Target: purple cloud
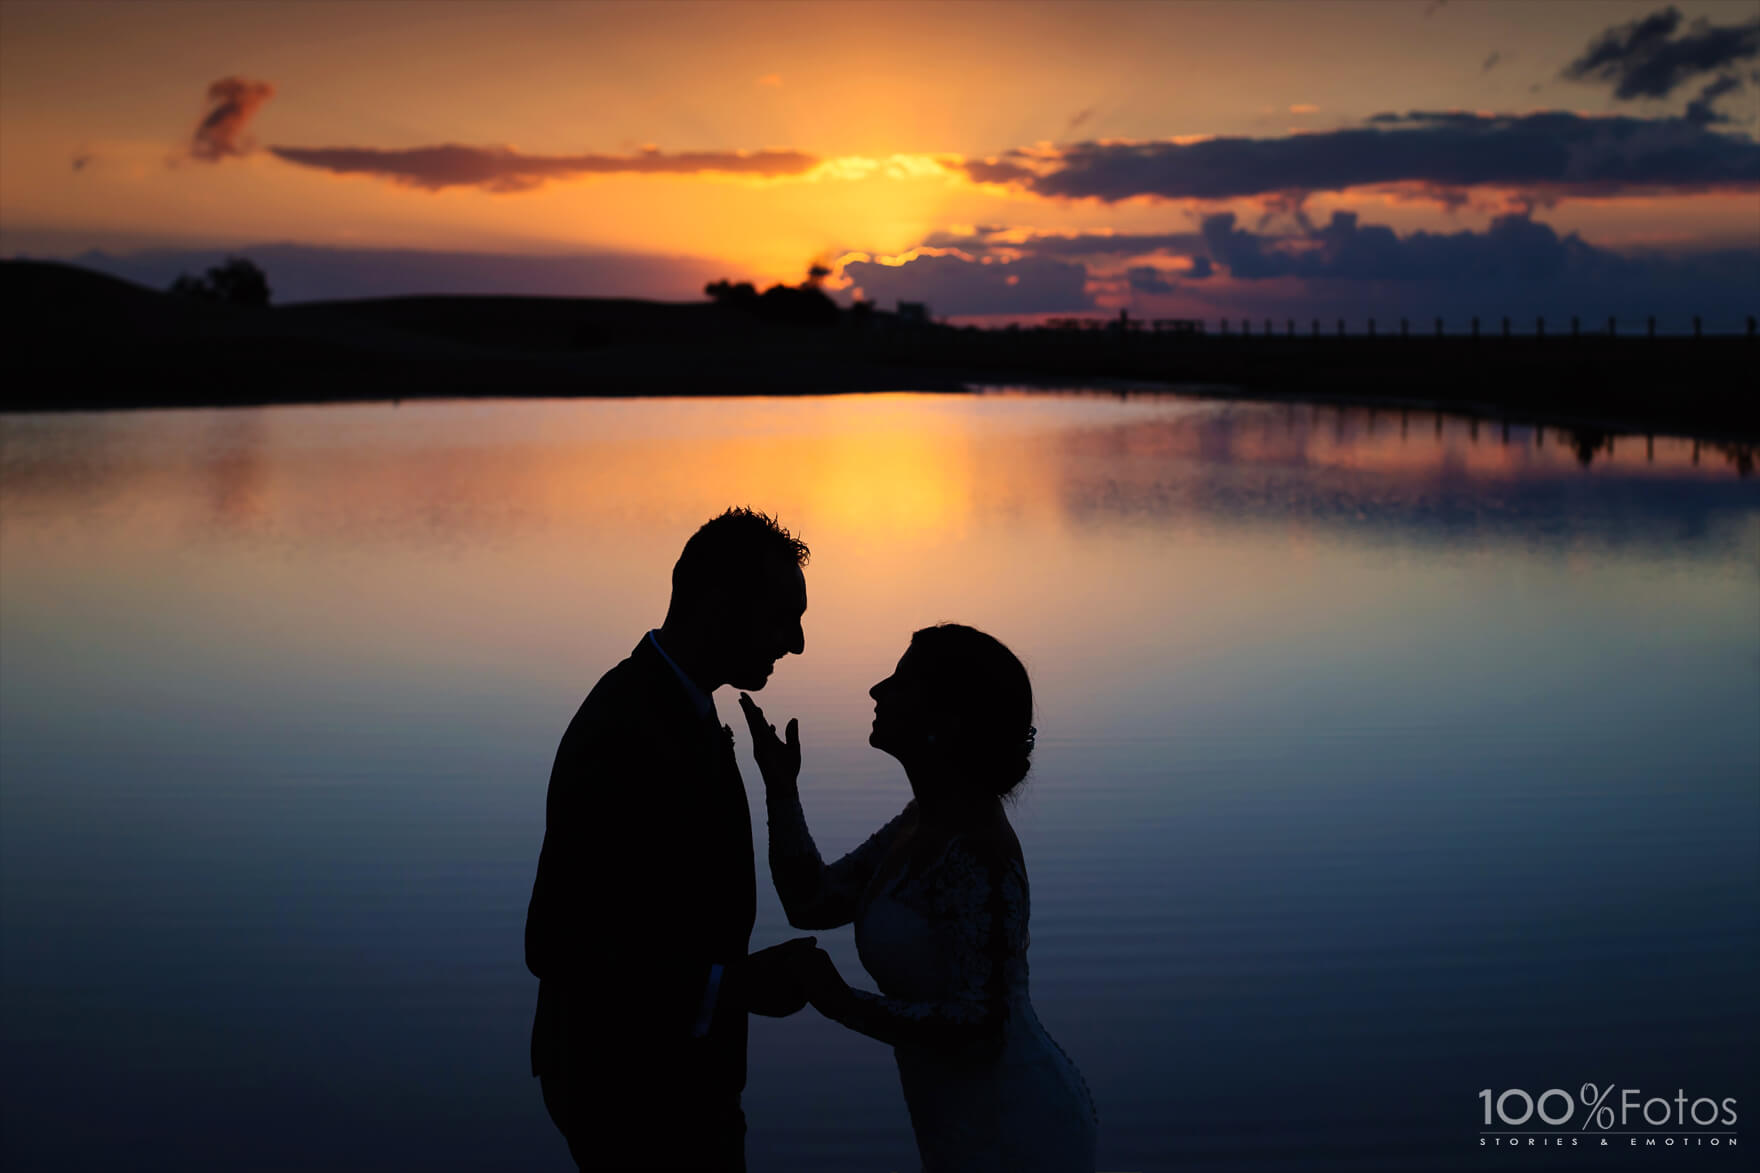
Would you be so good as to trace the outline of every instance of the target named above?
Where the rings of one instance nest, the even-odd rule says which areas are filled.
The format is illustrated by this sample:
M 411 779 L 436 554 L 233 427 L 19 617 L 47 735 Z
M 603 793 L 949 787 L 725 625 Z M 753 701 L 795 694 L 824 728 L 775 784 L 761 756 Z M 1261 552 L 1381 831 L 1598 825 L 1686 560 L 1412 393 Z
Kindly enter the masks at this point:
M 601 174 L 691 174 L 708 173 L 778 176 L 803 174 L 818 164 L 816 156 L 792 150 L 679 152 L 670 154 L 652 148 L 629 154 L 530 155 L 510 147 L 447 144 L 406 149 L 270 146 L 267 151 L 285 162 L 335 173 L 366 175 L 430 191 L 469 185 L 500 193 L 529 191 L 552 179 Z M 212 162 L 246 153 L 250 147 L 243 134 L 258 109 L 276 92 L 272 84 L 234 76 L 213 82 L 207 92 L 209 108 L 192 134 L 190 156 Z
M 899 266 L 860 261 L 846 264 L 843 271 L 868 298 L 885 307 L 902 300 L 928 303 L 937 315 L 1024 314 L 1091 310 L 1096 305 L 1086 288 L 1088 274 L 1084 265 L 1047 258 L 1025 258 L 1012 262 L 984 263 L 951 254 L 921 254 Z
M 244 130 L 256 112 L 275 92 L 273 84 L 229 75 L 210 84 L 207 94 L 209 108 L 193 132 L 189 150 L 191 157 L 212 162 L 246 153 L 249 148 L 244 138 Z
M 630 155 L 528 155 L 508 147 L 479 147 L 451 144 L 410 149 L 269 147 L 272 154 L 287 162 L 340 174 L 365 175 L 435 192 L 449 187 L 473 186 L 500 193 L 526 192 L 554 179 L 610 174 L 683 174 L 714 173 L 772 176 L 801 174 L 818 164 L 816 156 L 794 151 L 663 152 L 649 149 Z
M 1738 25 L 1716 26 L 1703 19 L 1694 22 L 1686 34 L 1676 37 L 1683 15 L 1673 5 L 1640 19 L 1605 30 L 1560 75 L 1570 81 L 1612 83 L 1616 99 L 1664 98 L 1695 77 L 1728 69 L 1742 61 L 1760 57 L 1760 16 Z
M 1173 279 L 1177 274 L 1152 266 L 1133 266 L 1126 271 L 1127 281 L 1130 289 L 1137 292 L 1160 294 L 1173 293 L 1177 287 Z
M 983 264 L 989 239 L 1011 235 L 993 226 L 970 236 L 974 250 L 919 257 L 904 266 L 849 265 L 845 272 L 883 305 L 891 298 L 927 302 L 943 315 L 1057 313 L 1099 309 L 1088 289 L 1114 289 L 1151 314 L 1172 306 L 1179 312 L 1298 320 L 1306 330 L 1309 319 L 1375 316 L 1394 327 L 1402 316 L 1427 324 L 1432 316 L 1444 316 L 1457 331 L 1475 314 L 1490 325 L 1506 314 L 1531 322 L 1539 314 L 1566 330 L 1572 314 L 1600 329 L 1611 314 L 1632 328 L 1654 313 L 1668 330 L 1682 328 L 1694 314 L 1703 314 L 1709 328 L 1730 329 L 1760 306 L 1760 248 L 1732 248 L 1675 255 L 1618 253 L 1518 212 L 1497 217 L 1483 230 L 1398 234 L 1389 226 L 1363 222 L 1354 211 L 1335 211 L 1326 222 L 1301 231 L 1258 232 L 1225 211 L 1205 218 L 1196 234 L 1166 234 L 1163 255 L 1189 257 L 1189 267 L 1131 261 L 1152 253 L 1137 246 L 1155 238 L 1138 236 L 1131 247 L 1107 254 L 1088 246 L 1083 261 L 1035 252 L 1067 244 L 1069 238 L 1029 237 L 995 242 L 1020 258 Z
M 1339 191 L 1359 186 L 1417 184 L 1449 189 L 1489 186 L 1602 196 L 1626 193 L 1760 189 L 1760 142 L 1715 132 L 1684 118 L 1590 117 L 1556 110 L 1518 116 L 1436 111 L 1376 115 L 1366 126 L 1264 139 L 1228 137 L 1191 142 L 1086 142 L 1066 145 L 1049 154 L 1016 150 L 992 159 L 967 161 L 963 168 L 974 181 L 1012 184 L 1048 198 L 1091 198 L 1110 203 L 1132 198 L 1221 200 L 1291 192 Z
M 1719 98 L 1742 89 L 1744 84 L 1741 79 L 1733 75 L 1725 74 L 1714 79 L 1706 85 L 1698 96 L 1689 103 L 1683 116 L 1688 121 L 1696 125 L 1708 125 L 1733 121 L 1731 117 L 1716 110 L 1714 106 Z

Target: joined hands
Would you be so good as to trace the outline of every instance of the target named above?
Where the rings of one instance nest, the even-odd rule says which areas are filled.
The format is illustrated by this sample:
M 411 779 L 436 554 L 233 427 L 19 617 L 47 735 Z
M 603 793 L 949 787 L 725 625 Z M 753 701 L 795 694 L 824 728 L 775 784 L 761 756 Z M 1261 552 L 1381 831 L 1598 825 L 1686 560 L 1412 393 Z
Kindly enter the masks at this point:
M 750 1012 L 771 1017 L 786 1017 L 810 1004 L 825 1013 L 849 991 L 829 954 L 816 946 L 816 938 L 810 936 L 793 939 L 748 955 L 741 974 L 744 1008 Z
M 767 977 L 780 988 L 787 987 L 794 998 L 779 999 L 779 1004 L 793 1003 L 783 1014 L 792 1013 L 807 1002 L 826 1014 L 850 993 L 828 953 L 817 947 L 815 937 L 802 937 L 752 955 L 752 959 L 766 957 Z M 762 709 L 743 691 L 738 698 L 752 738 L 753 753 L 767 790 L 790 794 L 797 788 L 801 759 L 798 719 L 790 718 L 780 738 L 774 725 L 769 724 Z M 768 955 L 775 955 L 773 970 Z

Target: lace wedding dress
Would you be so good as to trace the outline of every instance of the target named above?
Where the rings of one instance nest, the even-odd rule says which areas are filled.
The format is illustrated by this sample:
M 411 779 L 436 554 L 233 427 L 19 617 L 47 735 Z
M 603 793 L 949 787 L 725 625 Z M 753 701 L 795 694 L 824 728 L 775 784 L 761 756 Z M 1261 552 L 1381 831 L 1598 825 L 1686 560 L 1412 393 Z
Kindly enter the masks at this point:
M 882 992 L 853 991 L 852 1005 L 834 1016 L 844 1025 L 892 1045 L 925 1173 L 1093 1173 L 1097 1117 L 1090 1093 L 1076 1068 L 1038 1022 L 1028 994 L 1028 884 L 1021 861 L 985 863 L 960 835 L 951 838 L 928 867 L 878 871 L 892 846 L 915 827 L 915 802 L 859 847 L 829 866 L 822 864 L 797 797 L 769 796 L 770 868 L 791 923 L 803 929 L 827 929 L 854 921 L 858 956 Z

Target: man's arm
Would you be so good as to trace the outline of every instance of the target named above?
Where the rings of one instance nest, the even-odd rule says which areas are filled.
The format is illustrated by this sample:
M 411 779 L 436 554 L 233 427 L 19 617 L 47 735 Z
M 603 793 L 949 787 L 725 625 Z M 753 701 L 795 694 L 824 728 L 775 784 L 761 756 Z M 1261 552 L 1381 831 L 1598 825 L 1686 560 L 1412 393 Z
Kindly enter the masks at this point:
M 672 818 L 664 805 L 677 791 L 668 781 L 667 745 L 631 716 L 593 710 L 591 697 L 563 737 L 553 768 L 547 801 L 546 831 L 526 927 L 526 963 L 533 974 L 587 992 L 615 1026 L 637 1018 L 682 1035 L 690 1031 L 702 1003 L 712 966 L 707 928 L 692 924 L 701 903 L 694 844 L 666 839 Z

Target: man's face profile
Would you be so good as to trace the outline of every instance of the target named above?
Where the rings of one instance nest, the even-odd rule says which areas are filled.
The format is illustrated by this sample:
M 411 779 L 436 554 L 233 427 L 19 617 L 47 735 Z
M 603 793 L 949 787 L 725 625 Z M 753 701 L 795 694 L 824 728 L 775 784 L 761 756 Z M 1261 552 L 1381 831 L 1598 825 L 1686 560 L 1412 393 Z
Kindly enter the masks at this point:
M 775 558 L 766 561 L 759 577 L 745 591 L 731 592 L 727 598 L 725 655 L 728 684 L 750 692 L 762 689 L 771 676 L 778 661 L 787 654 L 800 654 L 804 649 L 803 617 L 807 607 L 805 578 L 801 567 L 790 560 Z

